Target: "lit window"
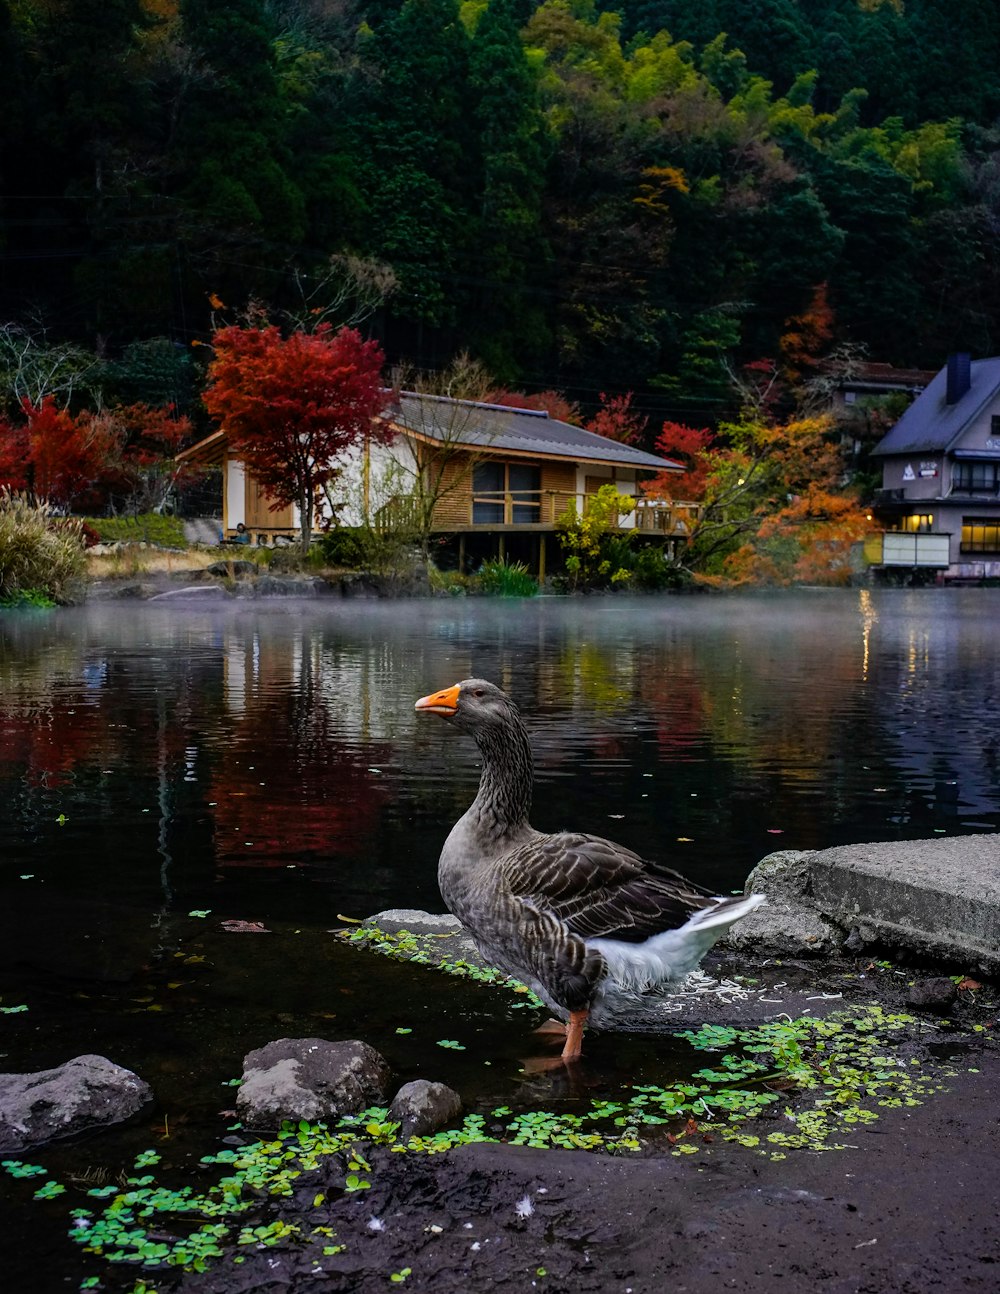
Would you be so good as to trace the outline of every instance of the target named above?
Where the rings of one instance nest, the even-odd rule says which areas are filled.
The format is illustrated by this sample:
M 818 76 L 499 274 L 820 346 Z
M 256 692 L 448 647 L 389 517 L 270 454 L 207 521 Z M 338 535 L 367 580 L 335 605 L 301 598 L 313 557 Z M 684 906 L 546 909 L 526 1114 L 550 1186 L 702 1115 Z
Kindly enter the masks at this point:
M 898 530 L 910 533 L 922 533 L 931 531 L 933 526 L 933 514 L 913 514 L 899 518 L 894 528 Z
M 961 537 L 961 551 L 965 553 L 1000 553 L 1000 519 L 980 518 L 968 518 L 963 518 Z

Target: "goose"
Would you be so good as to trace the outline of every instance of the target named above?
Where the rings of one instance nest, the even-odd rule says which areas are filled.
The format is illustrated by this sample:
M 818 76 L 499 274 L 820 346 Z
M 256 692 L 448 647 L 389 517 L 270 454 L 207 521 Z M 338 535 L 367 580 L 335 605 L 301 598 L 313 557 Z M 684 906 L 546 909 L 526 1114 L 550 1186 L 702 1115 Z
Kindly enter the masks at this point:
M 445 905 L 467 928 L 484 959 L 531 988 L 567 1026 L 561 1061 L 574 1062 L 581 1056 L 584 1025 L 613 1027 L 616 1017 L 643 997 L 667 990 L 695 969 L 708 949 L 738 920 L 765 901 L 763 895 L 716 896 L 673 871 L 650 864 L 628 848 L 598 836 L 573 832 L 541 833 L 529 825 L 534 770 L 528 733 L 516 707 L 499 686 L 473 677 L 418 699 L 414 708 L 422 714 L 435 714 L 475 740 L 483 759 L 480 785 L 473 803 L 451 829 L 440 855 L 437 878 Z

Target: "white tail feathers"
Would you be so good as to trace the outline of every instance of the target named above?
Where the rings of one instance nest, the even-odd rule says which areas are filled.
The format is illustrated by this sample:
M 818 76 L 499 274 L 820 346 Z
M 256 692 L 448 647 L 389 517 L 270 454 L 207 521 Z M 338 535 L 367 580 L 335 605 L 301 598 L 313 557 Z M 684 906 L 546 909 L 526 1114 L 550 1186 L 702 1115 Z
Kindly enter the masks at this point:
M 644 993 L 683 978 L 696 968 L 709 948 L 723 936 L 730 926 L 766 901 L 764 895 L 754 894 L 737 898 L 719 898 L 714 905 L 696 912 L 683 926 L 653 936 L 638 945 L 612 939 L 588 939 L 587 944 L 602 954 L 608 966 L 605 992 Z
M 765 903 L 767 898 L 762 894 L 752 894 L 738 897 L 717 899 L 714 907 L 705 908 L 694 914 L 686 924 L 704 929 L 718 927 L 729 928 L 734 922 Z

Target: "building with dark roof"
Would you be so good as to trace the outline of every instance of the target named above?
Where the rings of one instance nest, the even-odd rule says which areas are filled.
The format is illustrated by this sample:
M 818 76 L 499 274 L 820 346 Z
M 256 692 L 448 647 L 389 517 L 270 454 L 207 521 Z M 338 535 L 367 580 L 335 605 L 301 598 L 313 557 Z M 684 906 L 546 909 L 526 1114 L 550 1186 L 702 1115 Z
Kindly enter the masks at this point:
M 555 532 L 557 519 L 571 504 L 582 515 L 589 499 L 605 484 L 638 499 L 638 506 L 620 519 L 620 530 L 636 530 L 671 544 L 685 543 L 694 505 L 641 499 L 640 482 L 658 473 L 683 471 L 683 465 L 553 418 L 543 411 L 403 391 L 383 414 L 394 434 L 391 445 L 371 444 L 345 454 L 343 470 L 323 504 L 339 524 L 405 529 L 418 511 L 426 512 L 431 533 L 454 544 L 459 564 L 497 554 L 524 560 L 544 574 L 547 537 Z M 223 466 L 223 536 L 231 538 L 242 523 L 257 542 L 295 534 L 299 523 L 294 507 L 275 512 L 243 463 L 230 452 L 222 430 L 186 450 L 181 458 Z
M 883 483 L 876 496 L 872 513 L 888 532 L 948 537 L 947 560 L 937 559 L 947 579 L 1000 578 L 1000 356 L 973 362 L 968 354 L 954 354 L 872 451 L 882 461 Z M 939 537 L 935 548 L 944 555 L 944 546 Z

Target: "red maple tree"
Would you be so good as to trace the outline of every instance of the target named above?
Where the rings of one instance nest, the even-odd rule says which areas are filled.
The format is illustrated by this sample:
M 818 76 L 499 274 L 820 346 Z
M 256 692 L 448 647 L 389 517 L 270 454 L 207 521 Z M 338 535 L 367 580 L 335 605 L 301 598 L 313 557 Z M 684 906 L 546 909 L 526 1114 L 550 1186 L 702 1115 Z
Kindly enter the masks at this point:
M 303 551 L 309 547 L 317 493 L 340 473 L 342 452 L 366 438 L 385 442 L 392 433 L 377 417 L 389 398 L 381 383 L 382 352 L 376 341 L 365 342 L 355 329 L 343 328 L 335 332 L 325 323 L 310 334 L 297 329 L 285 338 L 276 326 L 243 328 L 231 326 L 216 331 L 212 342 L 215 353 L 208 371 L 209 382 L 203 397 L 207 410 L 225 429 L 230 446 L 272 501 L 272 510 L 297 504 L 301 522 Z
M 46 500 L 60 509 L 69 509 L 93 491 L 103 474 L 110 447 L 107 438 L 87 414 L 73 415 L 58 406 L 52 396 L 46 396 L 36 408 L 28 400 L 22 401 L 23 423 L 0 422 L 0 483 L 13 490 L 25 493 L 32 501 Z
M 600 393 L 600 407 L 596 414 L 585 425 L 587 430 L 628 445 L 641 445 L 648 425 L 648 418 L 633 407 L 634 394 L 631 390 L 623 394 L 608 396 L 605 392 Z

